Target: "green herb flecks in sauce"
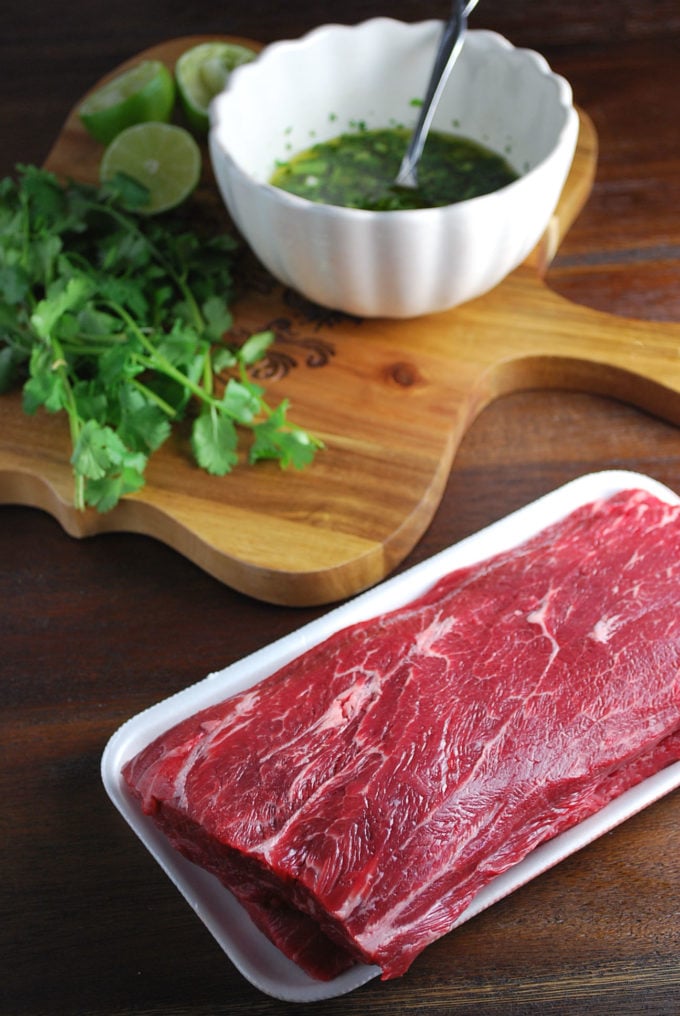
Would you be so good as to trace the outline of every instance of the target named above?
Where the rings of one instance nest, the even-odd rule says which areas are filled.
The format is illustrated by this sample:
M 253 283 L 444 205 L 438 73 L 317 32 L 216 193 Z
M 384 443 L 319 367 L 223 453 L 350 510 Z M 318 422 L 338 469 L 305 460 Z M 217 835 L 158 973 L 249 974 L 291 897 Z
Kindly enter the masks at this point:
M 419 187 L 414 190 L 395 186 L 394 181 L 410 137 L 407 127 L 361 129 L 315 145 L 278 166 L 270 182 L 279 188 L 316 202 L 370 210 L 398 210 L 448 205 L 494 191 L 517 179 L 517 174 L 503 157 L 469 139 L 433 130 L 428 136 L 418 170 Z

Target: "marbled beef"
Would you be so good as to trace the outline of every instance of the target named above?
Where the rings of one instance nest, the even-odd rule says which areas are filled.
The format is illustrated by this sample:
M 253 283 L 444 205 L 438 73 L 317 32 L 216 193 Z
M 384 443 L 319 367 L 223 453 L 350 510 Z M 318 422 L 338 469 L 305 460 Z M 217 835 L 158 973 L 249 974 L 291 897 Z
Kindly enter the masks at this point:
M 579 509 L 515 549 L 444 577 L 425 595 L 398 610 L 339 632 L 253 688 L 184 721 L 151 744 L 124 768 L 128 785 L 180 852 L 217 875 L 243 903 L 255 921 L 284 952 L 316 977 L 331 977 L 354 961 L 380 965 L 384 978 L 400 975 L 427 944 L 445 933 L 483 886 L 547 839 L 598 810 L 614 796 L 680 757 L 680 510 L 640 491 L 629 491 Z

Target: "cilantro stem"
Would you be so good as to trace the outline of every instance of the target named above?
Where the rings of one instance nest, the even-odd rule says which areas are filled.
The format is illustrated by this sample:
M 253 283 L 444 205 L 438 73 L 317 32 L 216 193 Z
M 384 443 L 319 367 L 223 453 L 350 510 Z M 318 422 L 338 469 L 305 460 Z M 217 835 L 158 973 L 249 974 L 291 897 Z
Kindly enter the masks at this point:
M 196 383 L 186 374 L 176 368 L 157 348 L 138 325 L 124 307 L 107 300 L 105 305 L 117 312 L 130 330 L 147 352 L 146 356 L 139 353 L 134 354 L 135 360 L 142 366 L 150 370 L 158 371 L 181 385 L 203 402 L 211 406 L 219 407 L 219 402 L 211 395 L 213 386 L 209 350 L 206 351 L 204 358 L 203 375 L 205 388 Z
M 206 392 L 201 386 L 175 367 L 155 350 L 149 357 L 142 354 L 136 354 L 136 359 L 139 364 L 151 370 L 155 370 L 182 385 L 200 400 L 210 406 L 218 408 L 220 403 Z
M 203 371 L 203 391 L 212 398 L 214 387 L 212 363 L 209 348 L 204 356 Z
M 74 449 L 76 447 L 82 430 L 82 422 L 67 368 L 67 364 L 63 349 L 56 338 L 50 336 L 49 343 L 53 351 L 54 359 L 54 368 L 59 376 L 65 403 L 64 407 L 67 414 L 71 443 Z M 74 506 L 81 511 L 85 506 L 85 482 L 83 476 L 74 469 Z
M 150 388 L 135 378 L 131 382 L 137 390 L 144 394 L 147 400 L 151 401 L 156 405 L 171 419 L 177 418 L 179 414 L 175 408 L 171 406 L 168 402 Z
M 104 336 L 100 336 L 83 334 L 70 338 L 68 342 L 68 348 L 76 354 L 80 356 L 98 356 L 112 347 L 118 345 L 123 346 L 128 340 L 125 334 L 121 333 Z

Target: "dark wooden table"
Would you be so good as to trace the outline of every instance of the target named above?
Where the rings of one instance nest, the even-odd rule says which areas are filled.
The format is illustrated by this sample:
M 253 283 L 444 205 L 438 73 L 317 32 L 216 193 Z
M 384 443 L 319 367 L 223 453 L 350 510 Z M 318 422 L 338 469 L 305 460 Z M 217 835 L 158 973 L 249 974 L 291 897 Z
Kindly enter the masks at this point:
M 0 1012 L 8 1016 L 78 1014 L 280 1014 L 300 1010 L 262 995 L 242 979 L 108 802 L 98 774 L 102 748 L 119 724 L 144 707 L 298 627 L 321 610 L 274 608 L 231 592 L 165 547 L 147 538 L 117 534 L 76 542 L 50 517 L 30 508 L 0 506 L 0 720 L 2 820 Z M 371 983 L 351 995 L 313 1007 L 323 1014 L 467 1013 L 672 1014 L 680 1013 L 680 796 L 674 793 L 427 950 L 402 980 Z M 680 16 L 676 0 L 650 0 L 646 3 L 533 0 L 514 5 L 485 0 L 474 16 L 476 26 L 498 29 L 516 44 L 539 48 L 568 79 L 599 132 L 600 160 L 593 195 L 567 237 L 549 273 L 550 284 L 573 300 L 624 316 L 680 321 Z M 447 3 L 333 1 L 295 4 L 263 0 L 245 4 L 9 0 L 3 6 L 0 170 L 6 176 L 17 162 L 42 162 L 68 111 L 92 83 L 123 60 L 163 38 L 216 31 L 268 40 L 297 35 L 323 21 L 351 21 L 390 12 L 409 20 L 446 14 Z M 680 492 L 680 430 L 626 405 L 588 394 L 554 392 L 520 393 L 495 402 L 473 425 L 457 457 L 443 501 L 431 527 L 402 567 L 406 567 L 579 474 L 610 467 L 640 469 Z

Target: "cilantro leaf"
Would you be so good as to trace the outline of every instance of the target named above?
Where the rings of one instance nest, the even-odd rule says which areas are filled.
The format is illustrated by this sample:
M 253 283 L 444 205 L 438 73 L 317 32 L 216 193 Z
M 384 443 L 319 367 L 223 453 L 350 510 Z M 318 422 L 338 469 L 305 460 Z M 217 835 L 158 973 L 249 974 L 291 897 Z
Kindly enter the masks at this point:
M 219 341 L 232 325 L 233 318 L 225 300 L 221 297 L 213 296 L 203 303 L 202 308 L 203 317 L 205 321 L 206 325 L 205 333 L 207 338 L 212 341 Z
M 121 466 L 128 450 L 119 436 L 109 425 L 102 425 L 93 419 L 88 419 L 82 428 L 72 453 L 71 462 L 80 476 L 93 480 L 99 480 L 106 476 L 112 466 Z
M 63 361 L 55 360 L 53 349 L 48 346 L 35 346 L 30 357 L 30 376 L 23 386 L 22 401 L 24 411 L 31 416 L 43 405 L 48 412 L 56 412 L 69 406 L 68 383 L 63 370 Z
M 209 473 L 219 476 L 229 473 L 238 462 L 237 446 L 238 436 L 233 422 L 229 418 L 207 409 L 194 420 L 191 435 L 191 444 L 197 463 Z
M 119 396 L 121 413 L 118 431 L 121 437 L 130 448 L 147 453 L 157 450 L 169 437 L 171 430 L 171 425 L 167 415 L 154 400 L 151 393 L 129 383 L 120 388 Z
M 253 423 L 261 408 L 261 397 L 263 390 L 259 387 L 231 378 L 228 382 L 222 399 L 220 403 L 220 409 L 238 423 L 249 425 Z
M 316 453 L 324 445 L 317 439 L 312 437 L 301 428 L 287 425 L 286 416 L 288 405 L 287 400 L 283 400 L 267 419 L 253 426 L 253 440 L 248 459 L 252 463 L 265 459 L 278 460 L 282 468 L 290 466 L 296 469 L 302 469 L 312 462 Z
M 219 374 L 224 371 L 237 366 L 238 360 L 236 353 L 229 346 L 223 346 L 220 348 L 212 351 L 212 369 L 215 374 Z
M 59 320 L 66 312 L 83 305 L 84 301 L 92 291 L 92 283 L 83 276 L 72 276 L 65 281 L 60 279 L 51 286 L 45 298 L 38 303 L 31 317 L 31 323 L 38 337 L 42 339 L 49 339 L 52 331 Z
M 19 304 L 26 298 L 30 287 L 30 278 L 24 267 L 20 264 L 7 261 L 0 268 L 0 295 L 7 304 Z
M 251 335 L 241 347 L 239 351 L 239 359 L 246 365 L 252 365 L 261 360 L 272 343 L 274 336 L 272 331 L 264 331 Z

